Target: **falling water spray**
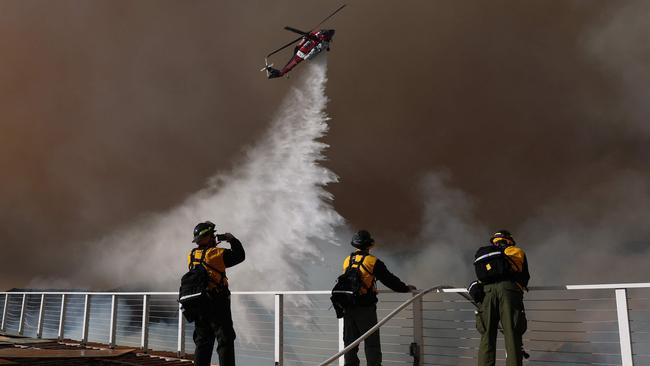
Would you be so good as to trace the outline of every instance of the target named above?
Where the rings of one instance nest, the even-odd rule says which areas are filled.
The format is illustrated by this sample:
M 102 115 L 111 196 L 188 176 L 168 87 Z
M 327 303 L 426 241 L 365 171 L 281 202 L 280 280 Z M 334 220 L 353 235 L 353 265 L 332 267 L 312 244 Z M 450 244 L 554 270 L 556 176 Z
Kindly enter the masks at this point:
M 145 219 L 91 244 L 93 255 L 80 279 L 90 280 L 92 285 L 101 284 L 114 287 L 143 284 L 158 288 L 176 289 L 181 274 L 186 270 L 186 255 L 192 247 L 191 232 L 195 224 L 206 219 L 216 223 L 218 232 L 231 232 L 243 242 L 246 252 L 246 261 L 228 270 L 232 290 L 257 290 L 271 288 L 281 290 L 299 290 L 307 287 L 300 270 L 307 261 L 320 261 L 322 257 L 316 242 L 336 243 L 335 231 L 345 221 L 331 206 L 332 197 L 324 187 L 339 180 L 335 174 L 319 164 L 328 145 L 318 140 L 326 134 L 328 127 L 325 111 L 326 60 L 322 59 L 308 64 L 300 78 L 279 107 L 268 131 L 258 144 L 246 151 L 245 155 L 231 172 L 217 174 L 210 179 L 206 187 L 193 195 L 177 208 Z M 218 143 L 213 150 L 218 154 Z
M 246 252 L 246 261 L 228 270 L 231 290 L 238 291 L 269 290 L 300 290 L 309 288 L 305 268 L 306 264 L 322 262 L 323 255 L 319 245 L 337 244 L 336 231 L 344 225 L 344 220 L 332 207 L 332 195 L 325 190 L 326 186 L 339 180 L 335 174 L 319 164 L 328 145 L 319 140 L 328 132 L 325 89 L 326 81 L 326 58 L 314 62 L 308 63 L 274 116 L 267 132 L 256 145 L 250 148 L 230 172 L 220 172 L 212 177 L 204 188 L 189 197 L 177 208 L 142 219 L 126 228 L 87 245 L 89 255 L 85 255 L 85 263 L 74 280 L 91 288 L 128 288 L 142 290 L 152 289 L 174 291 L 178 288 L 180 277 L 186 270 L 186 256 L 193 246 L 191 233 L 195 224 L 208 219 L 216 223 L 218 232 L 231 232 L 242 241 Z M 216 141 L 213 151 L 218 154 L 219 147 Z

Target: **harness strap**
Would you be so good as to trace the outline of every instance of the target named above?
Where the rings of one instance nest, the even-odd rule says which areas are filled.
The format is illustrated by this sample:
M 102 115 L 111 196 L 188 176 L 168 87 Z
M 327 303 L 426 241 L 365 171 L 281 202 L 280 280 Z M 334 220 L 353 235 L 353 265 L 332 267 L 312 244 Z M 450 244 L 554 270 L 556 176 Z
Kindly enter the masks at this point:
M 206 250 L 203 250 L 201 254 L 201 257 L 198 262 L 196 262 L 195 253 L 198 248 L 193 248 L 190 254 L 190 258 L 191 258 L 190 262 L 188 265 L 188 269 L 192 269 L 194 266 L 195 262 L 200 264 L 201 263 L 205 263 L 204 260 L 206 252 Z
M 210 275 L 210 281 L 217 285 L 224 286 L 225 280 L 227 279 L 225 271 L 223 272 L 205 262 L 205 258 L 207 251 L 212 247 L 208 247 L 202 250 L 201 257 L 197 263 L 197 264 L 201 264 L 210 269 L 220 274 L 221 280 L 218 282 L 214 281 Z M 189 265 L 190 269 L 192 268 L 196 260 L 195 253 L 199 248 L 193 248 L 190 255 L 192 259 Z
M 225 271 L 223 272 L 216 268 L 212 266 L 205 262 L 203 264 L 212 270 L 220 274 L 221 278 L 219 285 L 223 285 L 225 281 L 227 278 Z
M 362 254 L 361 253 L 362 257 L 359 262 L 353 260 L 353 262 L 349 264 L 352 266 L 352 264 L 358 264 L 366 270 L 370 275 L 374 276 L 374 272 L 369 270 L 365 265 L 364 262 L 364 260 L 367 256 L 367 254 Z M 351 258 L 356 258 L 357 253 L 352 253 L 351 256 Z
M 356 264 L 360 265 L 356 268 L 362 267 L 366 272 L 370 274 L 373 278 L 372 285 L 371 283 L 370 287 L 365 286 L 365 284 L 362 280 L 362 287 L 366 289 L 367 290 L 372 290 L 373 287 L 376 282 L 376 279 L 373 272 L 368 269 L 364 264 L 364 261 L 368 254 L 361 254 L 362 258 L 358 261 L 356 261 L 357 252 L 353 252 L 350 256 L 350 262 L 348 267 L 346 271 L 350 269 L 355 264 Z

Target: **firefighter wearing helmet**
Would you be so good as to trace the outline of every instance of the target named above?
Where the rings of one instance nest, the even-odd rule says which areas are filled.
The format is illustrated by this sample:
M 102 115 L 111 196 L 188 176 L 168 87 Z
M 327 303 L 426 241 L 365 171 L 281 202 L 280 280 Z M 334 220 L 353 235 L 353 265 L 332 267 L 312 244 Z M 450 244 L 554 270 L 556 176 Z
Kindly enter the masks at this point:
M 415 286 L 405 284 L 396 276 L 389 271 L 384 263 L 376 257 L 369 253 L 375 242 L 370 233 L 365 230 L 360 230 L 352 237 L 351 244 L 357 250 L 344 259 L 343 266 L 344 275 L 348 270 L 358 270 L 360 275 L 360 290 L 355 299 L 354 304 L 346 307 L 343 314 L 344 324 L 343 340 L 346 347 L 377 324 L 376 302 L 378 302 L 376 284 L 376 280 L 378 280 L 395 292 L 408 292 L 416 290 Z M 380 366 L 382 361 L 379 329 L 364 341 L 367 366 Z M 345 366 L 357 366 L 361 364 L 357 355 L 359 346 L 357 346 L 344 355 Z
M 190 268 L 195 265 L 204 265 L 210 278 L 207 290 L 209 302 L 195 321 L 195 329 L 193 335 L 193 339 L 196 345 L 194 360 L 195 365 L 210 366 L 215 339 L 218 343 L 217 350 L 220 366 L 235 366 L 235 356 L 234 341 L 236 336 L 234 330 L 230 307 L 230 292 L 228 286 L 228 280 L 226 276 L 226 268 L 234 266 L 244 261 L 245 253 L 241 242 L 230 233 L 216 234 L 215 224 L 209 221 L 198 223 L 193 231 L 193 242 L 198 245 L 188 254 L 188 264 Z M 226 240 L 230 245 L 230 249 L 218 247 L 219 241 Z
M 504 335 L 506 352 L 506 366 L 521 366 L 524 355 L 522 337 L 527 328 L 527 322 L 523 302 L 523 294 L 527 289 L 528 282 L 530 277 L 525 252 L 517 246 L 510 232 L 506 230 L 499 230 L 491 236 L 489 245 L 479 248 L 475 255 L 474 265 L 478 281 L 470 285 L 470 293 L 479 306 L 476 315 L 476 326 L 481 336 L 478 358 L 478 366 L 495 366 L 497 329 L 500 321 Z

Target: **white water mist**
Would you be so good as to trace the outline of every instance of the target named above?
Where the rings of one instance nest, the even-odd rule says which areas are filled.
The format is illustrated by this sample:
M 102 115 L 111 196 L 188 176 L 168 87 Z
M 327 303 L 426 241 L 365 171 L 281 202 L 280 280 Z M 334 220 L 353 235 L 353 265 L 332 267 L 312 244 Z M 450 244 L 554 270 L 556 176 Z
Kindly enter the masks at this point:
M 242 241 L 246 251 L 246 261 L 228 271 L 232 290 L 299 290 L 307 287 L 302 270 L 307 261 L 321 261 L 321 254 L 315 242 L 335 242 L 335 229 L 343 224 L 343 219 L 331 206 L 332 196 L 323 188 L 338 179 L 336 175 L 319 164 L 328 145 L 318 140 L 329 130 L 325 110 L 327 99 L 324 92 L 326 81 L 326 62 L 324 58 L 304 66 L 300 78 L 282 103 L 266 134 L 256 146 L 248 150 L 241 163 L 229 173 L 215 175 L 202 190 L 192 195 L 179 207 L 146 219 L 90 245 L 94 254 L 88 260 L 82 277 L 92 286 L 128 286 L 132 284 L 175 290 L 181 275 L 186 269 L 186 254 L 192 248 L 191 233 L 195 224 L 206 219 L 216 222 L 218 232 L 231 232 Z M 218 154 L 218 145 L 213 150 Z

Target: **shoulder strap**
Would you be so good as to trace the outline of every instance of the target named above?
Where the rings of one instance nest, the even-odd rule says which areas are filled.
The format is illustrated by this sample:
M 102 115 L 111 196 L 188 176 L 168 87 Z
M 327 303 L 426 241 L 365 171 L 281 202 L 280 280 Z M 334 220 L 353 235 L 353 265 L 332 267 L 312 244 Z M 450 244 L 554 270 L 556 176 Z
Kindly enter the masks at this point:
M 355 265 L 356 255 L 354 252 L 349 255 L 348 265 L 346 269 L 345 270 L 346 272 L 351 268 L 354 263 Z
M 355 252 L 350 255 L 350 261 L 348 267 L 349 268 L 354 264 L 359 264 L 359 267 L 363 267 L 363 269 L 370 274 L 374 276 L 374 275 L 373 271 L 371 271 L 365 266 L 364 262 L 365 258 L 370 254 L 358 254 Z M 356 255 L 360 255 L 362 256 L 360 260 L 356 262 Z
M 351 268 L 353 264 L 358 264 L 358 268 L 362 267 L 366 272 L 373 276 L 373 280 L 372 283 L 374 284 L 376 282 L 376 278 L 374 277 L 374 273 L 367 268 L 364 264 L 364 259 L 370 254 L 361 253 L 363 254 L 357 254 L 357 252 L 350 254 L 350 259 L 348 267 L 345 272 Z M 362 282 L 361 286 L 369 290 L 372 288 L 372 284 L 371 287 L 366 287 L 364 283 Z M 356 255 L 361 255 L 361 259 L 358 261 L 356 261 Z
M 352 267 L 352 265 L 357 264 L 363 265 L 363 262 L 367 254 L 357 254 L 357 252 L 355 252 L 350 255 L 350 260 L 348 264 L 348 269 Z M 362 256 L 360 260 L 358 261 L 356 261 L 356 257 L 357 255 L 361 255 Z
M 226 277 L 227 279 L 226 274 L 224 270 L 223 272 L 207 263 L 208 262 L 203 262 L 203 265 L 207 266 L 207 267 L 216 272 L 220 274 L 221 275 L 222 283 Z
M 195 263 L 207 265 L 208 267 L 213 268 L 205 262 L 205 258 L 207 251 L 210 247 L 202 249 L 202 251 L 200 259 L 196 263 L 195 252 L 199 249 L 198 247 L 193 249 L 192 250 L 190 254 L 191 259 L 189 264 L 189 268 L 192 269 Z
M 360 262 L 360 266 L 364 268 L 366 271 L 367 272 L 374 277 L 374 272 L 369 270 L 369 269 L 365 266 L 364 261 L 367 256 L 368 255 L 364 255 L 361 260 Z
M 218 269 L 205 262 L 205 256 L 207 252 L 210 248 L 213 248 L 213 246 L 209 246 L 204 249 L 203 250 L 201 258 L 199 263 L 203 264 L 206 267 L 215 272 L 219 273 L 221 279 L 219 283 L 215 282 L 210 276 L 210 280 L 218 285 L 223 285 L 225 281 L 227 278 L 225 271 L 221 271 Z
M 190 255 L 190 260 L 188 264 L 188 269 L 192 269 L 194 266 L 196 261 L 195 254 L 195 252 L 199 249 L 198 247 L 192 249 Z M 198 263 L 199 263 L 203 262 L 205 254 L 205 250 L 203 250 L 201 257 L 201 258 Z

